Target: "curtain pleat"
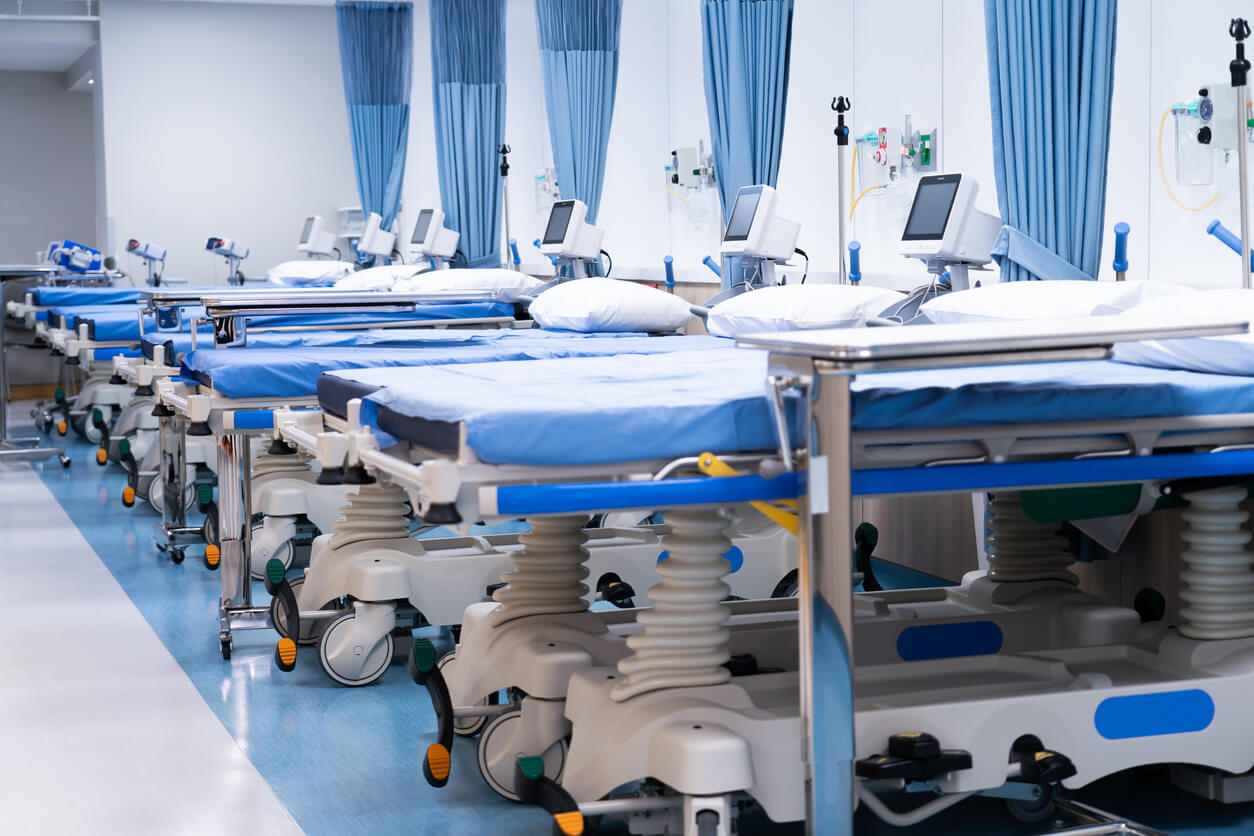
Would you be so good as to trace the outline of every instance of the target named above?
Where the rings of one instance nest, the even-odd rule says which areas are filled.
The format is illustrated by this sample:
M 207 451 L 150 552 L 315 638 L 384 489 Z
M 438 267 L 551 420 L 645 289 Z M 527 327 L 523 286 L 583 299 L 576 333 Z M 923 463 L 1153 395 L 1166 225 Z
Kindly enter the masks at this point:
M 407 150 L 412 69 L 412 5 L 408 2 L 383 2 L 355 0 L 338 0 L 336 8 L 342 74 L 348 113 L 356 179 L 363 212 L 381 214 L 385 228 L 393 223 L 399 207 Z
M 502 205 L 498 150 L 504 139 L 506 96 L 505 71 L 505 0 L 430 0 L 436 160 L 445 226 L 460 233 L 458 264 L 473 267 L 501 265 L 500 233 Z
M 994 164 L 998 202 L 1003 224 L 1094 279 L 1099 272 L 1103 236 L 1116 33 L 1117 0 L 985 0 Z M 995 250 L 1001 264 L 1003 281 L 1042 279 L 1074 274 L 1041 254 L 1036 248 L 1010 246 L 1025 257 L 1019 262 L 1003 251 Z
M 550 137 L 559 190 L 562 197 L 578 199 L 588 207 L 587 221 L 594 224 L 599 210 L 617 85 L 622 0 L 536 0 L 537 23 Z
M 759 184 L 776 185 L 781 153 L 789 74 L 793 0 L 701 0 L 705 92 L 717 184 L 724 218 L 728 216 L 739 187 Z M 737 283 L 744 274 L 738 259 L 730 259 L 722 281 L 725 288 Z

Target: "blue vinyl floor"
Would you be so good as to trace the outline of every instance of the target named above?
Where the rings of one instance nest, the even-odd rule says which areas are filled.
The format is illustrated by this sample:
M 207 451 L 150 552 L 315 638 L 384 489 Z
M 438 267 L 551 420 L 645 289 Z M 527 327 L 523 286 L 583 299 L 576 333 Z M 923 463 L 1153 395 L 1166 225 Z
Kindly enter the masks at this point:
M 294 673 L 282 674 L 272 664 L 275 635 L 270 631 L 236 632 L 233 660 L 222 661 L 217 644 L 216 609 L 220 591 L 219 576 L 205 569 L 194 548 L 183 565 L 171 565 L 152 545 L 155 514 L 146 504 L 125 510 L 119 499 L 125 480 L 116 466 L 96 467 L 92 446 L 72 444 L 73 467 L 65 471 L 53 464 L 35 465 L 45 483 L 221 721 L 302 828 L 315 836 L 350 833 L 463 834 L 546 834 L 552 822 L 541 810 L 514 805 L 497 797 L 478 776 L 473 742 L 459 739 L 454 746 L 453 778 L 445 789 L 431 789 L 421 777 L 424 747 L 434 739 L 434 716 L 426 693 L 413 684 L 402 666 L 394 666 L 377 685 L 355 690 L 335 685 L 322 671 L 314 653 L 303 647 Z M 1254 804 L 1224 808 L 1174 790 L 1161 771 L 1147 770 L 1104 780 L 1078 795 L 1088 802 L 1173 834 L 1254 834 Z M 907 832 L 887 826 L 862 811 L 857 818 L 858 834 L 916 833 L 920 834 L 1039 833 L 1043 826 L 1021 827 L 1006 817 L 998 801 L 974 798 Z M 778 826 L 750 812 L 742 821 L 741 834 L 802 833 L 800 825 Z M 909 584 L 913 573 L 881 563 L 876 572 L 887 587 Z M 255 599 L 265 601 L 267 593 L 256 584 Z M 613 757 L 613 741 L 606 741 L 607 757 Z

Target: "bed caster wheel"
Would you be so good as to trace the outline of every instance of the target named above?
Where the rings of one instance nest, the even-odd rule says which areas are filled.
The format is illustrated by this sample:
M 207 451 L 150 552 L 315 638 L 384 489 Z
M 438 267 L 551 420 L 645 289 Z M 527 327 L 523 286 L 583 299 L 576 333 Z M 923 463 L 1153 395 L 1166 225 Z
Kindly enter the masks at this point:
M 71 460 L 68 456 L 64 455 L 60 455 L 58 458 L 60 465 L 63 469 L 69 468 L 71 465 Z
M 177 565 L 183 563 L 185 559 L 185 550 L 182 548 L 171 548 L 168 552 L 171 562 Z
M 509 800 L 518 801 L 522 800 L 516 788 L 516 769 L 519 757 L 513 746 L 517 724 L 522 722 L 522 709 L 512 709 L 494 717 L 487 723 L 480 734 L 477 752 L 479 768 L 486 782 L 496 793 Z M 568 743 L 563 739 L 550 746 L 539 760 L 543 762 L 543 776 L 549 778 L 554 782 L 560 782 L 566 760 Z
M 318 644 L 321 636 L 321 625 L 326 622 L 310 618 L 301 618 L 300 623 L 299 636 L 296 641 L 298 646 L 312 646 Z M 280 598 L 276 596 L 271 599 L 270 606 L 270 619 L 277 633 L 283 638 L 290 638 L 287 633 L 287 611 Z M 288 585 L 299 601 L 299 592 L 304 583 L 304 577 L 302 575 L 288 579 Z
M 1016 821 L 1027 824 L 1038 824 L 1049 819 L 1054 815 L 1056 807 L 1052 786 L 1039 786 L 1040 797 L 1032 799 L 1005 799 L 1005 805 L 1008 815 Z
M 202 535 L 206 543 L 215 546 L 220 546 L 219 519 L 218 508 L 215 502 L 211 501 L 206 504 L 205 513 L 205 518 L 202 528 Z
M 472 737 L 480 733 L 489 720 L 488 716 L 478 716 L 454 720 L 453 729 L 456 736 Z M 455 661 L 455 651 L 444 654 L 437 661 L 437 666 L 447 681 L 451 673 L 450 667 Z M 499 693 L 494 693 L 480 701 L 479 705 L 499 705 Z
M 340 684 L 352 687 L 358 687 L 371 684 L 376 681 L 384 674 L 391 663 L 395 652 L 393 636 L 388 632 L 370 648 L 351 648 L 352 652 L 345 655 L 350 659 L 358 659 L 363 652 L 366 658 L 359 664 L 353 664 L 351 669 L 347 669 L 339 659 L 345 643 L 352 640 L 355 623 L 355 610 L 350 610 L 332 620 L 326 627 L 319 640 L 319 660 L 326 674 Z
M 220 647 L 222 656 L 225 661 L 229 661 L 231 659 L 232 645 L 232 641 L 230 637 L 224 637 L 220 639 Z

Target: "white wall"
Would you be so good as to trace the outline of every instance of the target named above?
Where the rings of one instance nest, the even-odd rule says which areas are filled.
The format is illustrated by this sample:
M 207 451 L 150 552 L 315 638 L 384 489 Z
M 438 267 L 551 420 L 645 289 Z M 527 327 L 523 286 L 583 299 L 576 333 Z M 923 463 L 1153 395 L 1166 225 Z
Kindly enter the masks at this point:
M 331 218 L 337 206 L 357 203 L 343 104 L 333 10 L 329 5 L 283 5 L 112 0 L 104 5 L 102 26 L 108 214 L 117 219 L 117 237 L 148 237 L 171 248 L 170 272 L 204 280 L 222 267 L 200 249 L 209 234 L 233 235 L 253 247 L 250 273 L 295 256 L 294 240 L 301 217 L 315 210 Z M 940 167 L 969 173 L 981 182 L 980 208 L 996 212 L 983 0 L 900 0 L 796 0 L 784 148 L 779 179 L 782 213 L 802 223 L 799 245 L 811 254 L 813 277 L 830 280 L 836 269 L 836 154 L 831 97 L 848 94 L 855 104 L 849 124 L 857 134 L 885 126 L 894 142 L 906 112 L 920 129 L 938 128 Z M 1130 222 L 1130 275 L 1207 283 L 1231 282 L 1239 262 L 1202 231 L 1213 216 L 1236 228 L 1235 164 L 1221 174 L 1218 202 L 1205 212 L 1186 212 L 1172 203 L 1159 179 L 1156 152 L 1157 121 L 1167 104 L 1193 96 L 1199 84 L 1223 78 L 1230 53 L 1226 21 L 1243 10 L 1240 0 L 1205 0 L 1187 5 L 1160 0 L 1123 0 L 1119 21 L 1103 276 L 1110 279 L 1113 223 Z M 712 189 L 693 207 L 667 199 L 663 170 L 672 148 L 708 140 L 698 4 L 693 0 L 632 0 L 624 4 L 620 73 L 600 220 L 618 274 L 660 278 L 660 257 L 672 253 L 680 278 L 714 281 L 700 259 L 718 253 L 718 200 Z M 530 243 L 541 231 L 545 215 L 535 207 L 534 175 L 551 164 L 533 0 L 507 0 L 507 141 L 513 146 L 509 215 L 525 261 L 539 260 Z M 409 156 L 403 193 L 402 235 L 420 207 L 439 202 L 431 103 L 429 13 L 426 0 L 415 0 L 414 78 Z M 905 190 L 871 193 L 859 205 L 849 232 L 863 244 L 863 268 L 869 279 L 910 284 L 921 278 L 921 266 L 896 256 L 895 243 L 910 196 Z M 1185 203 L 1205 203 L 1214 189 L 1178 188 Z M 1168 119 L 1165 153 L 1168 172 L 1172 165 L 1172 122 Z M 144 100 L 161 103 L 161 110 L 144 109 Z
M 108 215 L 114 219 L 119 250 L 130 236 L 153 241 L 169 249 L 166 273 L 200 282 L 225 279 L 224 262 L 202 249 L 210 235 L 234 238 L 252 249 L 244 272 L 258 276 L 274 264 L 299 257 L 295 249 L 304 216 L 317 212 L 334 224 L 337 206 L 358 205 L 341 77 L 333 6 L 111 1 L 101 4 L 102 79 Z M 121 267 L 142 274 L 142 265 L 122 255 Z
M 95 223 L 96 182 L 92 120 L 92 94 L 67 91 L 62 73 L 18 72 L 0 72 L 0 174 L 0 263 L 29 263 L 37 250 L 53 238 L 67 237 L 91 246 L 96 242 Z

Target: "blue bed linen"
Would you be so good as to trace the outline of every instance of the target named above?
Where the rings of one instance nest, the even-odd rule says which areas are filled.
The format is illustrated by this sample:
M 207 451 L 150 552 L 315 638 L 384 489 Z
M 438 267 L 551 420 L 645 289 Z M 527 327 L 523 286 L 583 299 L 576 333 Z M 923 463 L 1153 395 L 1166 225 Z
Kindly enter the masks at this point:
M 249 334 L 246 348 L 361 346 L 404 346 L 411 347 L 523 340 L 555 339 L 601 339 L 648 336 L 639 332 L 590 333 L 534 328 L 485 328 L 479 329 L 394 328 L 361 330 L 316 330 L 297 332 L 258 332 Z M 154 345 L 165 345 L 168 359 L 192 351 L 191 334 L 150 333 L 143 337 L 143 353 L 151 360 Z M 198 339 L 197 348 L 213 346 Z
M 508 362 L 349 375 L 356 380 L 389 381 L 363 400 L 362 419 L 382 432 L 382 444 L 407 435 L 407 417 L 445 424 L 465 423 L 468 443 L 485 462 L 531 465 L 590 464 L 692 455 L 708 450 L 759 450 L 775 447 L 772 418 L 765 400 L 766 354 L 727 347 L 731 341 L 719 340 L 704 350 L 689 350 L 657 355 L 626 354 L 524 363 Z M 422 445 L 428 439 L 410 438 Z
M 318 376 L 326 371 L 388 367 L 418 367 L 435 365 L 542 359 L 578 356 L 599 356 L 618 353 L 664 352 L 687 348 L 728 345 L 718 337 L 632 337 L 613 339 L 570 338 L 509 339 L 463 344 L 438 343 L 422 347 L 314 347 L 297 350 L 273 348 L 225 349 L 199 349 L 183 358 L 183 374 L 211 386 L 224 396 L 236 399 L 262 397 L 271 398 L 308 397 L 316 395 Z
M 1042 423 L 1254 412 L 1254 378 L 1142 367 L 1110 361 L 1089 361 L 861 375 L 853 383 L 853 425 L 856 430 L 907 429 L 995 424 Z
M 331 322 L 349 324 L 419 320 L 445 320 L 513 317 L 515 310 L 513 304 L 501 302 L 462 302 L 417 305 L 415 311 L 395 313 L 366 312 L 350 314 L 317 314 L 295 315 L 279 314 L 251 317 L 249 321 L 251 326 L 312 326 Z
M 76 316 L 76 321 L 88 322 L 90 338 L 99 341 L 138 341 L 142 338 L 138 315 L 134 309 L 124 310 L 116 310 L 116 305 L 114 310 L 106 310 Z M 192 318 L 197 318 L 203 323 L 205 319 L 205 309 L 201 307 L 182 308 L 181 331 L 190 332 Z M 144 317 L 143 333 L 157 332 L 155 317 L 150 314 Z
M 707 352 L 681 352 L 659 357 L 623 356 L 347 374 L 354 380 L 369 378 L 383 387 L 364 397 L 362 418 L 381 429 L 388 443 L 398 436 L 423 444 L 425 439 L 411 436 L 415 425 L 464 423 L 467 441 L 482 459 L 491 463 L 534 465 L 590 464 L 694 455 L 706 450 L 725 452 L 774 448 L 770 408 L 765 396 L 766 354 L 761 352 L 732 349 Z M 1222 375 L 1143 368 L 1107 361 L 1097 361 L 861 375 L 853 381 L 853 426 L 857 430 L 872 430 L 1137 418 L 1254 412 L 1254 380 Z
M 90 305 L 97 306 L 139 302 L 141 298 L 141 289 L 136 287 L 35 287 L 30 289 L 33 305 L 44 307 Z

